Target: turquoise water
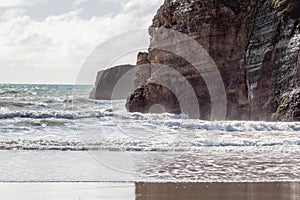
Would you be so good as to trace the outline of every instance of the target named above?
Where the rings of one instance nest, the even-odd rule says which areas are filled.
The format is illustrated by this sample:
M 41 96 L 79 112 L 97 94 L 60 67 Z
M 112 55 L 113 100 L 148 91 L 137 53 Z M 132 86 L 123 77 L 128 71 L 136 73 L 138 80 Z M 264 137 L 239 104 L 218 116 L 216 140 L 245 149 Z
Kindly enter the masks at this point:
M 291 181 L 300 180 L 300 123 L 268 122 L 253 122 L 233 121 L 213 122 L 190 119 L 185 115 L 128 113 L 125 108 L 125 100 L 111 101 L 90 100 L 88 96 L 93 86 L 51 85 L 21 85 L 1 84 L 0 89 L 0 157 L 2 161 L 0 165 L 0 181 L 148 181 L 222 181 Z

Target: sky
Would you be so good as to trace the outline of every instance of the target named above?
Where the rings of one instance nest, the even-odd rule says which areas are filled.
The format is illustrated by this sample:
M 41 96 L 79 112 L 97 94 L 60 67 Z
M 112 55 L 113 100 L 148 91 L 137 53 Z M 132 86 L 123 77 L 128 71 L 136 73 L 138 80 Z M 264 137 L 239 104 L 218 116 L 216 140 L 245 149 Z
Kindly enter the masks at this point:
M 163 0 L 0 0 L 0 83 L 45 83 L 68 84 L 74 84 L 83 65 L 86 60 L 95 50 L 100 45 L 121 34 L 138 29 L 146 29 L 151 23 L 152 19 Z M 127 63 L 134 64 L 136 59 L 135 53 L 131 53 L 133 55 L 122 58 L 122 63 L 127 64 Z M 128 46 L 128 50 L 132 49 L 129 42 Z M 90 83 L 95 82 L 89 77 Z M 98 66 L 105 69 L 108 66 Z M 144 46 L 148 45 L 146 40 Z

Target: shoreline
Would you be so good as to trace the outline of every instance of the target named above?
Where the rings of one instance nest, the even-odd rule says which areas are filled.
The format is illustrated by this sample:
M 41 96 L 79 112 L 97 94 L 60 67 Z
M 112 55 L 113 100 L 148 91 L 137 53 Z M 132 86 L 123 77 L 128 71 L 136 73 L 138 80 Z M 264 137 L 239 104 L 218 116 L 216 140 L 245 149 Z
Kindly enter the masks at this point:
M 157 181 L 153 180 L 155 181 L 0 181 L 0 185 L 3 184 L 36 184 L 34 183 L 43 184 L 63 184 L 61 183 L 70 184 L 77 184 L 75 183 L 82 184 L 88 183 L 95 184 L 130 184 L 134 183 L 139 184 L 279 184 L 288 183 L 286 184 L 293 183 L 299 183 L 300 185 L 300 180 L 274 181 L 268 181 L 270 180 L 264 181 L 227 181 L 229 182 L 221 181 L 192 181 Z
M 6 183 L 0 182 L 0 199 L 13 200 L 32 200 L 44 198 L 43 200 L 57 199 L 70 200 L 78 199 L 82 200 L 86 199 L 123 200 L 180 200 L 184 199 L 229 200 L 247 200 L 251 199 L 260 200 L 295 200 L 300 198 L 300 181 L 296 182 L 287 182 L 245 183 L 171 183 L 119 182 L 47 182 L 28 182 L 18 183 L 14 182 Z

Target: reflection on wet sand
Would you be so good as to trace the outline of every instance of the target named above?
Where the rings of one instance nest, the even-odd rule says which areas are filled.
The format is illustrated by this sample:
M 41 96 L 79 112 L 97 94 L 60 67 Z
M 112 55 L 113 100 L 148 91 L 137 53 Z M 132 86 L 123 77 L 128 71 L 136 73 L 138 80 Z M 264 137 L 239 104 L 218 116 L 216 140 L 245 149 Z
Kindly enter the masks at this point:
M 289 183 L 136 183 L 136 200 L 202 200 L 200 199 L 207 200 L 300 200 L 300 182 L 291 183 L 293 182 Z

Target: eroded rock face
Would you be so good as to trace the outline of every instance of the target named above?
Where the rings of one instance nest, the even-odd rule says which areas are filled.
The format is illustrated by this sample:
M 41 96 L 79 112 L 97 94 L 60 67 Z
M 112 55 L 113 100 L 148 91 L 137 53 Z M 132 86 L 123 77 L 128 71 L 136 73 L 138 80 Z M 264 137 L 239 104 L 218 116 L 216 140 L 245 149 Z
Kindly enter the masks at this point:
M 299 31 L 297 28 L 297 20 L 289 18 L 281 13 L 274 12 L 271 5 L 271 1 L 258 0 L 252 23 L 251 35 L 247 51 L 246 62 L 245 66 L 247 74 L 247 80 L 249 91 L 249 99 L 252 110 L 252 119 L 259 120 L 299 120 L 299 112 L 295 106 L 299 104 L 300 99 L 296 98 L 298 92 L 299 96 L 300 81 L 299 69 L 300 37 Z
M 166 0 L 164 4 L 158 11 L 157 15 L 154 17 L 152 27 L 159 27 L 171 29 L 188 35 L 195 40 L 206 49 L 215 61 L 224 80 L 226 90 L 228 93 L 228 118 L 233 119 L 239 116 L 243 119 L 247 117 L 248 106 L 245 75 L 245 71 L 241 69 L 241 62 L 245 55 L 245 46 L 247 39 L 247 25 L 249 20 L 246 16 L 251 12 L 251 4 L 247 1 L 234 1 L 230 2 L 226 1 L 216 4 L 212 2 L 196 1 L 182 1 Z M 179 104 L 172 99 L 177 97 L 171 90 L 160 95 L 153 95 L 154 92 L 160 94 L 161 88 L 157 90 L 153 89 L 153 84 L 150 80 L 155 80 L 156 72 L 155 64 L 161 64 L 173 68 L 182 74 L 194 88 L 199 104 L 202 119 L 210 119 L 211 104 L 209 91 L 203 78 L 203 74 L 197 72 L 190 63 L 173 53 L 167 52 L 150 47 L 149 54 L 139 54 L 138 59 L 136 82 L 137 90 L 129 98 L 127 106 L 129 111 L 148 112 L 150 107 L 155 104 L 164 104 L 166 111 L 178 113 L 181 111 Z M 168 79 L 176 85 L 177 80 L 170 76 Z M 184 93 L 185 88 L 179 86 L 176 88 Z M 148 68 L 144 65 L 147 63 L 151 64 Z M 154 33 L 150 32 L 152 39 Z M 149 70 L 144 74 L 146 68 Z M 141 68 L 139 63 L 143 64 Z
M 143 54 L 142 52 L 138 54 L 137 60 L 136 73 L 134 81 L 134 85 L 136 89 L 137 88 L 144 85 L 147 81 L 147 80 L 151 75 L 151 70 L 150 61 L 148 60 L 148 56 L 149 54 L 145 52 Z
M 254 2 L 245 0 L 229 1 L 221 0 L 215 1 L 193 0 L 166 0 L 153 19 L 152 28 L 159 27 L 170 29 L 186 34 L 196 40 L 200 45 L 206 49 L 215 62 L 222 77 L 225 87 L 227 102 L 227 119 L 242 120 L 248 119 L 261 120 L 299 120 L 299 71 L 299 31 L 297 27 L 297 20 L 271 9 L 272 0 L 258 0 Z M 157 65 L 167 66 L 181 73 L 193 87 L 198 100 L 201 113 L 200 119 L 211 119 L 211 99 L 209 91 L 203 77 L 207 75 L 198 73 L 190 63 L 175 54 L 156 49 L 150 44 L 149 53 L 139 53 L 135 81 L 136 91 L 128 97 L 127 110 L 134 112 L 149 112 L 152 106 L 158 104 L 164 106 L 167 112 L 180 113 L 181 109 L 177 99 L 180 91 L 184 94 L 185 87 L 175 86 L 175 90 L 169 89 L 154 82 L 159 75 Z M 176 85 L 180 85 L 178 80 L 171 76 L 165 76 L 163 81 Z M 154 43 L 153 38 L 155 33 L 150 30 L 151 44 Z
M 116 66 L 112 68 L 98 72 L 94 88 L 90 94 L 90 98 L 92 99 L 105 100 L 109 100 L 126 99 L 128 95 L 128 93 L 132 92 L 133 88 L 133 82 L 135 75 L 134 71 L 135 66 L 131 65 L 123 65 L 119 66 Z

